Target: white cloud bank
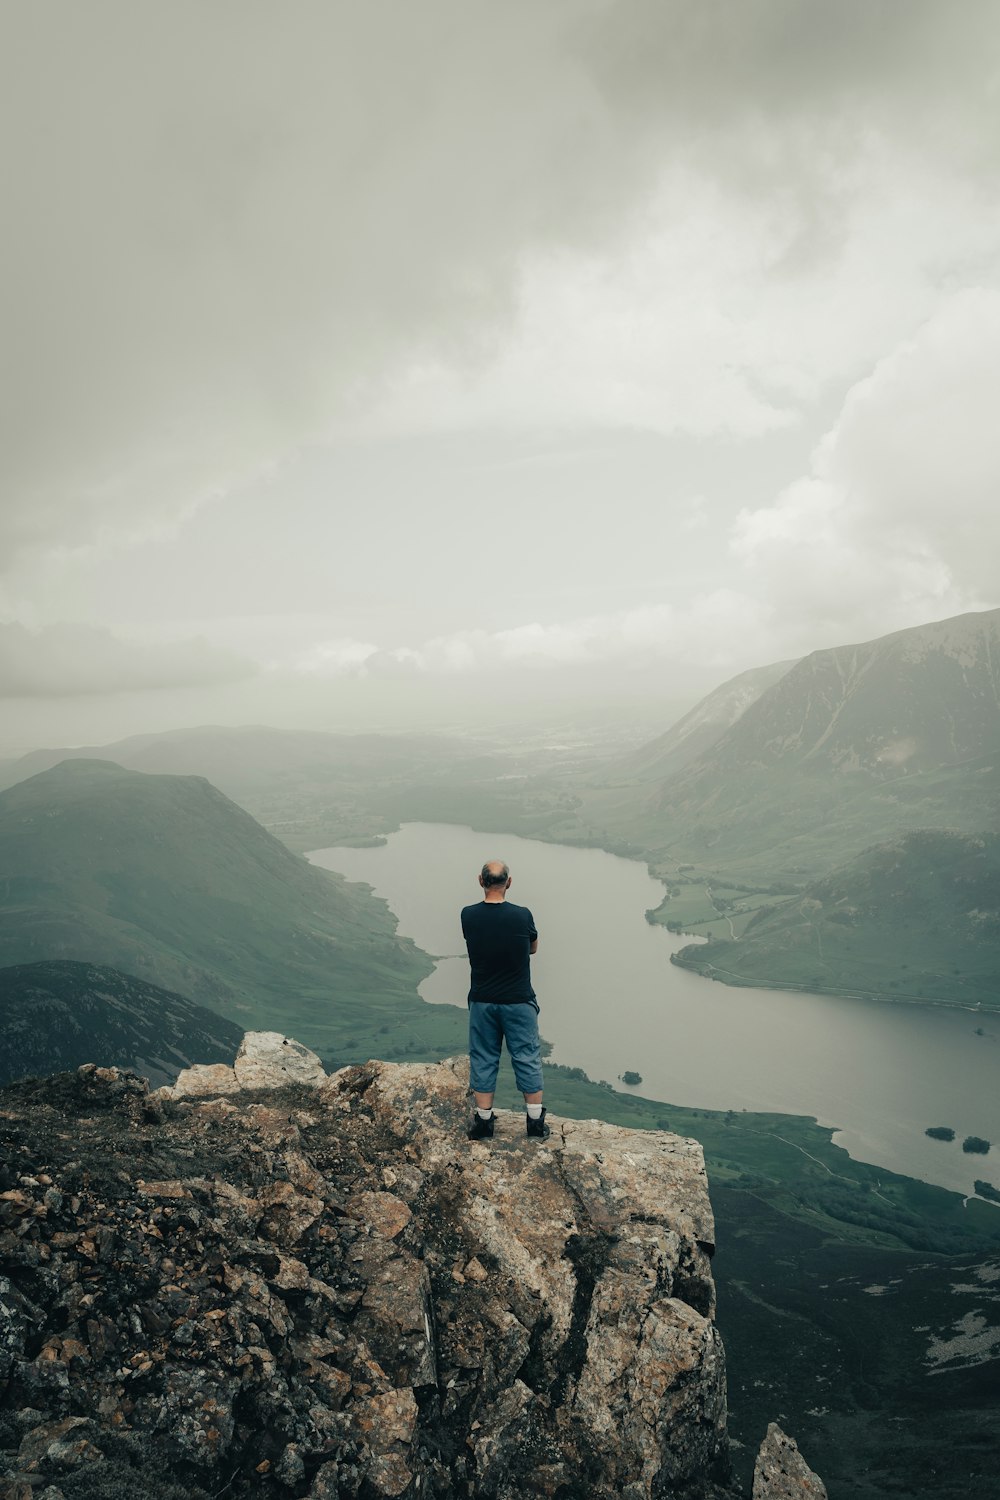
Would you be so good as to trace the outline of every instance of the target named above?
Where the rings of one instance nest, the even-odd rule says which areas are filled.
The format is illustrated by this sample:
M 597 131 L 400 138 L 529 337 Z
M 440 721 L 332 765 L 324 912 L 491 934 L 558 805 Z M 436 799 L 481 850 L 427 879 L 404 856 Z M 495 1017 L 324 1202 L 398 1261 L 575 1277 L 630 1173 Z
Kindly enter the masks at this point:
M 330 676 L 343 672 L 452 673 L 616 663 L 638 667 L 691 657 L 724 670 L 878 634 L 1000 602 L 1000 446 L 995 437 L 1000 408 L 1000 292 L 980 290 L 956 294 L 849 391 L 834 426 L 817 445 L 810 470 L 786 487 L 771 505 L 739 512 L 727 539 L 728 562 L 719 563 L 727 585 L 706 590 L 690 604 L 647 602 L 633 608 L 554 623 L 526 622 L 499 630 L 470 629 L 391 649 L 361 642 L 331 642 L 298 658 L 296 670 Z

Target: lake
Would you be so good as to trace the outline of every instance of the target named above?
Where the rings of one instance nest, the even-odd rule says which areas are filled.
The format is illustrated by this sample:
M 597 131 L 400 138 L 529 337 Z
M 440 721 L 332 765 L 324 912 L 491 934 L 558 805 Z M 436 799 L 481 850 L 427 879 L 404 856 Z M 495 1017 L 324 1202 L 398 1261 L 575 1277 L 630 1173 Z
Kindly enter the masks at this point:
M 481 898 L 477 873 L 486 858 L 506 859 L 514 879 L 509 898 L 531 908 L 541 937 L 533 968 L 542 1033 L 553 1046 L 551 1061 L 583 1067 L 590 1077 L 617 1083 L 618 1075 L 631 1068 L 642 1074 L 641 1094 L 685 1106 L 806 1114 L 838 1129 L 837 1142 L 859 1159 L 968 1194 L 977 1176 L 1000 1186 L 1000 1017 L 914 1005 L 895 1005 L 790 992 L 727 987 L 670 964 L 670 953 L 692 941 L 646 922 L 645 911 L 659 904 L 664 890 L 642 864 L 596 850 L 555 845 L 458 826 L 412 823 L 375 848 L 330 848 L 310 853 L 312 862 L 370 885 L 397 915 L 400 931 L 439 961 L 420 991 L 427 1001 L 465 1006 L 469 970 L 459 923 L 459 908 Z M 987 1157 L 965 1155 L 959 1143 L 971 1134 L 997 1143 Z M 957 1134 L 953 1143 L 933 1142 L 923 1134 L 929 1125 L 950 1125 Z

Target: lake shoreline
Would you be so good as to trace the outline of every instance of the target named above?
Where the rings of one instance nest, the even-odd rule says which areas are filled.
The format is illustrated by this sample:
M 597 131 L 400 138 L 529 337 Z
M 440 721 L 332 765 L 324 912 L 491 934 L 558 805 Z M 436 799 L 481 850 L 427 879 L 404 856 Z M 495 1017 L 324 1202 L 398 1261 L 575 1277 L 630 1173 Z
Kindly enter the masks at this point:
M 542 1004 L 541 1025 L 555 1060 L 603 1083 L 632 1068 L 644 1074 L 643 1092 L 669 1115 L 676 1099 L 698 1100 L 689 1110 L 748 1111 L 812 1120 L 856 1160 L 964 1195 L 975 1193 L 968 1163 L 926 1148 L 925 1127 L 942 1121 L 966 1133 L 1000 1141 L 994 1049 L 975 1035 L 967 1018 L 988 1015 L 968 1007 L 847 992 L 834 995 L 779 987 L 703 983 L 710 975 L 673 959 L 677 950 L 702 942 L 701 935 L 674 931 L 644 919 L 664 887 L 642 859 L 461 825 L 408 823 L 379 848 L 334 847 L 310 852 L 317 861 L 371 887 L 396 915 L 399 933 L 411 937 L 436 967 L 419 988 L 429 1005 L 464 1009 L 466 985 L 454 962 L 463 960 L 457 910 L 480 896 L 474 884 L 486 840 L 501 846 L 515 876 L 511 898 L 531 905 L 543 939 L 532 969 Z M 634 1089 L 614 1081 L 607 1086 L 617 1098 L 629 1098 Z
M 835 986 L 805 989 L 792 981 L 783 981 L 765 977 L 758 980 L 748 979 L 729 971 L 731 979 L 722 978 L 673 954 L 670 963 L 708 980 L 714 980 L 732 989 L 745 988 L 782 993 L 813 994 L 823 997 L 845 998 L 885 1006 L 920 1007 L 1000 1018 L 1000 1005 L 995 1009 L 920 996 L 891 996 Z M 706 942 L 704 935 L 683 929 L 670 929 L 652 914 L 662 909 L 670 894 L 669 882 L 656 871 L 649 855 L 630 846 L 608 847 L 613 841 L 602 843 L 589 839 L 557 839 L 541 831 L 531 834 L 512 834 L 467 823 L 441 823 L 437 826 L 468 829 L 485 837 L 524 839 L 551 847 L 600 852 L 643 867 L 649 878 L 663 889 L 660 901 L 646 908 L 644 914 L 650 925 L 662 928 L 688 940 L 689 944 Z M 392 830 L 368 836 L 361 835 L 328 848 L 374 849 L 385 847 L 390 839 L 409 826 L 418 826 L 417 820 L 399 822 Z M 301 851 L 303 858 L 324 852 L 322 848 Z M 434 962 L 438 961 L 434 955 L 427 954 Z
M 1000 1010 L 983 1009 L 981 1005 L 969 1005 L 924 997 L 900 995 L 891 996 L 837 987 L 813 987 L 807 990 L 792 982 L 770 980 L 760 981 L 749 979 L 713 964 L 704 968 L 695 962 L 684 960 L 680 954 L 671 954 L 671 963 L 707 980 L 720 983 L 731 989 L 744 988 L 769 991 L 839 997 L 873 1004 L 891 1006 L 895 1005 L 921 1007 L 987 1017 L 994 1016 L 1000 1018 Z M 678 936 L 688 937 L 697 942 L 706 942 L 700 934 L 680 932 Z M 731 975 L 729 979 L 723 978 L 723 974 Z

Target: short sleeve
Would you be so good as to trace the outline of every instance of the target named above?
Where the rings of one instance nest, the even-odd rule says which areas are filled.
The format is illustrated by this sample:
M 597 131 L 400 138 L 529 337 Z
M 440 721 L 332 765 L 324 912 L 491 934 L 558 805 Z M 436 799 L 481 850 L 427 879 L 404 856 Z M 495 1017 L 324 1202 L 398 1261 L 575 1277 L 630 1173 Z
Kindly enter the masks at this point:
M 528 925 L 530 942 L 537 941 L 538 934 L 532 914 L 529 909 L 525 908 L 525 913 Z

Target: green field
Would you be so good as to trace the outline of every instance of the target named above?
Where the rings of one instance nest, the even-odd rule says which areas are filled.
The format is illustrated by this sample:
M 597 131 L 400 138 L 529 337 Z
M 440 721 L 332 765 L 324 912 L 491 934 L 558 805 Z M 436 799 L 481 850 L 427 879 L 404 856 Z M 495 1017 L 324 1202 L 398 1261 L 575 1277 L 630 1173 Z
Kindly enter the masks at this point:
M 792 898 L 765 891 L 754 891 L 713 883 L 709 880 L 693 881 L 676 878 L 668 882 L 667 894 L 661 904 L 648 914 L 648 920 L 676 932 L 689 933 L 708 938 L 736 939 L 742 936 L 758 911 L 765 907 L 778 905 Z

